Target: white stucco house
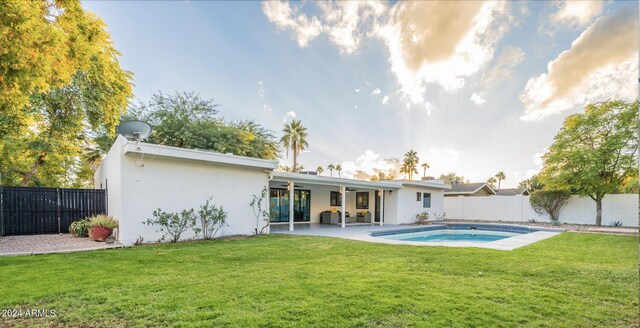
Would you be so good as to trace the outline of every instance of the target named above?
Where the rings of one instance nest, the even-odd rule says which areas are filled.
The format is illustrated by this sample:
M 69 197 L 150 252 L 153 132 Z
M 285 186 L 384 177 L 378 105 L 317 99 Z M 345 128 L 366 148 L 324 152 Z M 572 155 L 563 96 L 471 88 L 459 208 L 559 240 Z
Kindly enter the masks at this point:
M 215 204 L 223 207 L 228 213 L 227 226 L 220 231 L 220 235 L 252 234 L 256 226 L 256 219 L 250 206 L 253 195 L 258 195 L 266 186 L 269 196 L 265 201 L 264 208 L 270 209 L 272 225 L 284 225 L 293 231 L 298 225 L 311 224 L 332 224 L 343 227 L 366 224 L 405 224 L 414 222 L 416 214 L 427 211 L 432 219 L 444 216 L 444 191 L 451 187 L 438 180 L 409 180 L 369 181 L 294 173 L 276 172 L 278 162 L 207 151 L 180 148 L 144 143 L 137 144 L 119 136 L 94 174 L 95 188 L 107 189 L 108 201 L 108 214 L 119 220 L 118 239 L 123 242 L 132 243 L 142 237 L 145 241 L 155 241 L 161 237 L 156 228 L 141 223 L 152 216 L 152 212 L 159 208 L 167 212 L 176 212 L 191 208 L 197 209 L 207 198 L 212 197 Z M 182 238 L 194 237 L 191 231 L 187 231 Z

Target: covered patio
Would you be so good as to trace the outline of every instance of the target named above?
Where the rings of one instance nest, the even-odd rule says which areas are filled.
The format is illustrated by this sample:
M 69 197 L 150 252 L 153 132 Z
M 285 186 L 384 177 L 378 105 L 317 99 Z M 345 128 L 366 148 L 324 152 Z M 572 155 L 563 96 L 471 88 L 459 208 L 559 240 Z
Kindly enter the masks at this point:
M 271 218 L 271 232 L 317 229 L 334 228 L 344 228 L 354 226 L 383 226 L 385 222 L 385 206 L 385 199 L 396 190 L 402 188 L 401 184 L 391 181 L 368 181 L 284 172 L 274 172 L 270 175 L 269 186 L 269 207 Z

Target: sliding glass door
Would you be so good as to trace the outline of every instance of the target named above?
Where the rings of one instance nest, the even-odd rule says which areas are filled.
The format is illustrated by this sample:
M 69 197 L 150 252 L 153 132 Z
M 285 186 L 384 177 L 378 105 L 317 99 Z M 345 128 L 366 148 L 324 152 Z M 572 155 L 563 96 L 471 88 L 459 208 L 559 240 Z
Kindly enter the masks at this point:
M 289 222 L 289 192 L 287 189 L 271 188 L 270 191 L 270 206 L 271 222 Z M 294 222 L 310 222 L 310 190 L 294 190 Z

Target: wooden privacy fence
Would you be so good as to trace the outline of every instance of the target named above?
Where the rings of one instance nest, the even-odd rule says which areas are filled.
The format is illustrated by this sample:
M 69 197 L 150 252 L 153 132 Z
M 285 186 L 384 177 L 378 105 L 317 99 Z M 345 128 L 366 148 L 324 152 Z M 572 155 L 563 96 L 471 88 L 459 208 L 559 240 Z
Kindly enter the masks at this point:
M 43 188 L 31 187 L 0 187 L 0 235 L 18 235 L 60 233 L 68 233 L 70 223 L 94 215 L 107 213 L 107 203 L 106 190 L 96 189 Z

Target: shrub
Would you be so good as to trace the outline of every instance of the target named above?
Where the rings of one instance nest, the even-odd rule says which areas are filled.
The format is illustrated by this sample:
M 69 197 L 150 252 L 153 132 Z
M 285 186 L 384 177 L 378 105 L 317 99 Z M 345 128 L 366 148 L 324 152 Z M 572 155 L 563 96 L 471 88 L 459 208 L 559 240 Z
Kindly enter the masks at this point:
M 416 214 L 415 218 L 416 218 L 415 224 L 425 224 L 429 223 L 429 213 L 425 211 L 425 212 L 420 213 Z
M 256 218 L 256 227 L 254 230 L 254 235 L 262 234 L 269 227 L 270 223 L 270 212 L 262 208 L 264 201 L 267 196 L 267 190 L 265 186 L 259 195 L 253 195 L 252 201 L 248 204 L 252 207 L 254 214 Z M 261 227 L 261 218 L 264 223 Z
M 571 195 L 568 191 L 562 190 L 537 190 L 532 193 L 529 200 L 532 207 L 537 214 L 549 214 L 552 224 L 559 225 L 559 214 L 560 210 L 568 201 Z
M 91 227 L 91 221 L 88 219 L 85 219 L 81 220 L 72 222 L 70 226 L 69 227 L 69 231 L 73 236 L 78 237 L 86 237 L 88 236 L 88 232 Z
M 204 240 L 212 239 L 223 226 L 226 225 L 226 219 L 228 215 L 224 210 L 222 206 L 218 208 L 215 204 L 211 204 L 212 198 L 211 196 L 200 208 L 198 212 L 199 217 L 200 221 L 200 228 L 193 228 L 196 234 L 202 232 Z
M 195 226 L 195 215 L 193 209 L 188 210 L 184 210 L 179 213 L 166 213 L 159 208 L 153 212 L 154 219 L 148 219 L 142 223 L 148 225 L 156 225 L 161 227 L 155 232 L 162 232 L 163 234 L 160 241 L 164 241 L 169 235 L 171 244 L 177 242 L 185 231 Z
M 105 215 L 97 215 L 90 218 L 89 219 L 90 223 L 90 227 L 94 227 L 95 226 L 107 228 L 112 229 L 118 228 L 118 221 L 109 216 Z
M 528 222 L 531 223 L 536 223 L 539 222 L 535 219 L 529 219 Z
M 622 226 L 622 222 L 620 221 L 612 221 L 610 225 L 616 227 L 620 227 Z

